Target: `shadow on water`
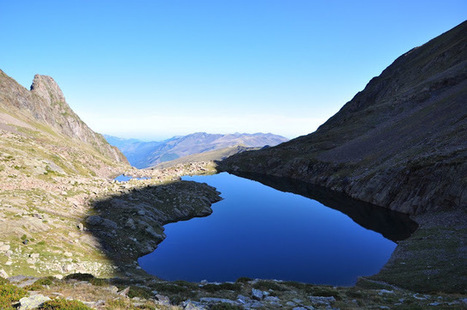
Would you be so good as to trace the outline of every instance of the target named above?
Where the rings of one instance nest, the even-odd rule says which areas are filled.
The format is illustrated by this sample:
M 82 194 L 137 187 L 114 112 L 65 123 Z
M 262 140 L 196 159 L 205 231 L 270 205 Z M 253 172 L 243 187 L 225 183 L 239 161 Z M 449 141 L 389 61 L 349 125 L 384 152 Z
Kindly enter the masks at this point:
M 117 268 L 118 274 L 128 276 L 138 274 L 142 276 L 148 275 L 138 266 L 137 259 L 142 256 L 152 252 L 165 237 L 163 225 L 196 217 L 208 216 L 212 213 L 211 204 L 221 199 L 218 192 L 212 187 L 206 184 L 189 181 L 178 181 L 163 185 L 154 185 L 138 188 L 122 185 L 119 193 L 97 200 L 93 204 L 93 214 L 85 219 L 86 228 L 95 238 L 101 251 Z M 315 200 L 330 208 L 343 212 L 359 225 L 382 234 L 386 238 L 396 242 L 409 237 L 417 229 L 417 224 L 406 215 L 352 199 L 345 195 L 303 182 L 290 179 L 248 174 L 239 174 L 240 177 L 251 179 L 278 190 L 298 194 Z
M 395 242 L 406 239 L 418 228 L 418 224 L 410 219 L 408 215 L 377 206 L 351 198 L 347 195 L 305 182 L 293 179 L 248 173 L 243 173 L 236 172 L 235 175 L 245 178 L 260 182 L 265 185 L 281 191 L 294 193 L 317 201 L 328 207 L 339 211 L 347 215 L 355 222 L 364 228 L 369 229 L 382 234 L 386 238 Z

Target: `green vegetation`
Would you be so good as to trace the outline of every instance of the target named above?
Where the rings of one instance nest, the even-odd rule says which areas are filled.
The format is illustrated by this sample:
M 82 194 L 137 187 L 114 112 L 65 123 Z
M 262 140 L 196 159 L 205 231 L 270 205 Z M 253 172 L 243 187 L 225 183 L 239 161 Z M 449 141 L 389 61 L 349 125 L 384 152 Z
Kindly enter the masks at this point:
M 11 306 L 15 303 L 19 302 L 19 300 L 27 295 L 27 291 L 23 289 L 10 284 L 1 284 L 0 287 L 0 309 L 6 310 L 13 309 L 15 309 Z
M 236 291 L 240 291 L 242 287 L 243 286 L 239 283 L 223 283 L 219 284 L 207 284 L 201 287 L 202 290 L 213 293 L 218 291 L 227 290 Z
M 61 298 L 57 298 L 46 302 L 42 305 L 41 305 L 39 309 L 46 310 L 91 310 L 93 309 L 89 307 L 82 303 L 83 302 L 72 300 L 68 300 Z
M 283 291 L 285 290 L 283 287 L 276 283 L 272 281 L 269 281 L 261 280 L 254 284 L 253 283 L 253 287 L 256 289 L 263 290 Z
M 219 303 L 221 304 L 216 304 L 209 308 L 212 310 L 242 310 L 243 308 L 243 307 L 235 305 L 233 305 L 226 303 Z
M 151 298 L 152 298 L 154 294 L 151 292 L 153 291 L 148 288 L 145 288 L 137 286 L 131 286 L 129 291 L 128 293 L 128 297 L 132 298 L 137 297 L 146 299 Z

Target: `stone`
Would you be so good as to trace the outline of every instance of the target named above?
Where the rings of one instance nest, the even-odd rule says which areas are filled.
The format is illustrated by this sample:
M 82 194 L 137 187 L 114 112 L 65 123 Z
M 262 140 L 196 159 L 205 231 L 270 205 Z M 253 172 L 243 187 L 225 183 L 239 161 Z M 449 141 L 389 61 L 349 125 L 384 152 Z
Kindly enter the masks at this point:
M 185 310 L 202 310 L 206 309 L 205 307 L 199 304 L 196 304 L 189 300 L 183 303 L 184 309 Z
M 18 309 L 20 310 L 35 309 L 37 308 L 45 302 L 51 300 L 50 298 L 41 294 L 36 294 L 38 295 L 33 295 L 29 297 L 24 297 L 20 299 L 20 305 Z
M 167 296 L 159 294 L 156 294 L 155 296 L 157 300 L 156 303 L 160 305 L 167 306 L 171 306 L 170 300 Z
M 260 290 L 253 288 L 252 289 L 252 294 L 253 298 L 254 298 L 258 300 L 264 299 L 263 298 L 263 292 Z
M 394 291 L 392 290 L 381 289 L 378 294 L 380 295 L 387 294 L 394 294 Z
M 128 287 L 122 290 L 123 291 L 118 292 L 118 295 L 124 296 L 128 296 L 127 295 L 130 289 L 130 287 Z
M 106 228 L 110 230 L 113 229 L 117 229 L 118 227 L 117 223 L 111 220 L 107 219 L 103 219 L 103 221 L 100 225 L 105 227 Z
M 327 297 L 321 296 L 309 296 L 310 300 L 313 304 L 324 305 L 330 305 L 331 303 L 336 301 L 336 299 L 332 296 L 325 296 Z
M 10 245 L 6 244 L 2 244 L 4 245 L 0 245 L 0 250 L 1 252 L 5 252 L 9 250 L 10 250 Z
M 90 225 L 95 226 L 101 224 L 103 222 L 103 218 L 97 215 L 93 215 L 91 216 L 90 216 L 86 219 L 86 223 Z
M 0 269 L 0 277 L 5 278 L 5 279 L 9 277 L 7 273 L 4 271 L 6 270 Z
M 274 296 L 268 296 L 264 298 L 264 300 L 270 303 L 279 303 L 280 301 L 280 299 L 278 297 Z
M 77 226 L 80 231 L 83 231 L 84 229 L 84 225 L 81 223 L 80 222 Z
M 129 218 L 126 222 L 124 226 L 127 228 L 131 228 L 129 229 L 135 230 L 136 228 L 134 220 L 131 218 Z
M 237 297 L 237 301 L 243 304 L 250 303 L 251 301 L 252 300 L 248 297 L 242 295 L 238 295 Z
M 228 299 L 219 298 L 209 297 L 204 297 L 199 300 L 203 303 L 211 304 L 224 303 L 234 305 L 239 305 L 239 303 L 235 301 Z

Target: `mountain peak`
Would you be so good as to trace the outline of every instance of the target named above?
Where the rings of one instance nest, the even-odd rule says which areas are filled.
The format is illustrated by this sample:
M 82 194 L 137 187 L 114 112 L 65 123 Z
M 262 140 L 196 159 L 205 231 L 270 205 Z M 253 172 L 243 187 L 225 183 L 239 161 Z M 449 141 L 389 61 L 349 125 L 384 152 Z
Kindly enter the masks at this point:
M 62 91 L 58 85 L 53 78 L 49 76 L 36 74 L 30 89 L 32 93 L 37 95 L 45 100 L 50 104 L 58 102 L 65 102 L 65 98 Z

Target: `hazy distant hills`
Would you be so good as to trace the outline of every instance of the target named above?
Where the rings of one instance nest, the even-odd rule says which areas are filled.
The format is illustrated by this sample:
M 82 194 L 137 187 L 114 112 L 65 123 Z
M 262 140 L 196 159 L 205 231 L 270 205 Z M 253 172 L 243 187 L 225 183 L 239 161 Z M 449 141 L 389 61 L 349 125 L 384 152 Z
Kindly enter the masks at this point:
M 119 148 L 133 166 L 139 168 L 144 168 L 151 167 L 166 162 L 190 155 L 213 151 L 222 149 L 231 148 L 226 154 L 231 154 L 234 146 L 251 147 L 255 147 L 274 146 L 289 140 L 281 136 L 268 133 L 263 133 L 247 134 L 243 133 L 225 134 L 210 134 L 203 132 L 199 132 L 184 136 L 179 136 L 163 141 L 158 141 L 145 142 L 134 139 L 125 139 L 104 135 L 107 140 L 110 144 Z M 217 153 L 211 153 L 209 157 L 210 158 Z M 237 148 L 240 152 L 244 148 Z M 224 152 L 218 153 L 224 156 Z

